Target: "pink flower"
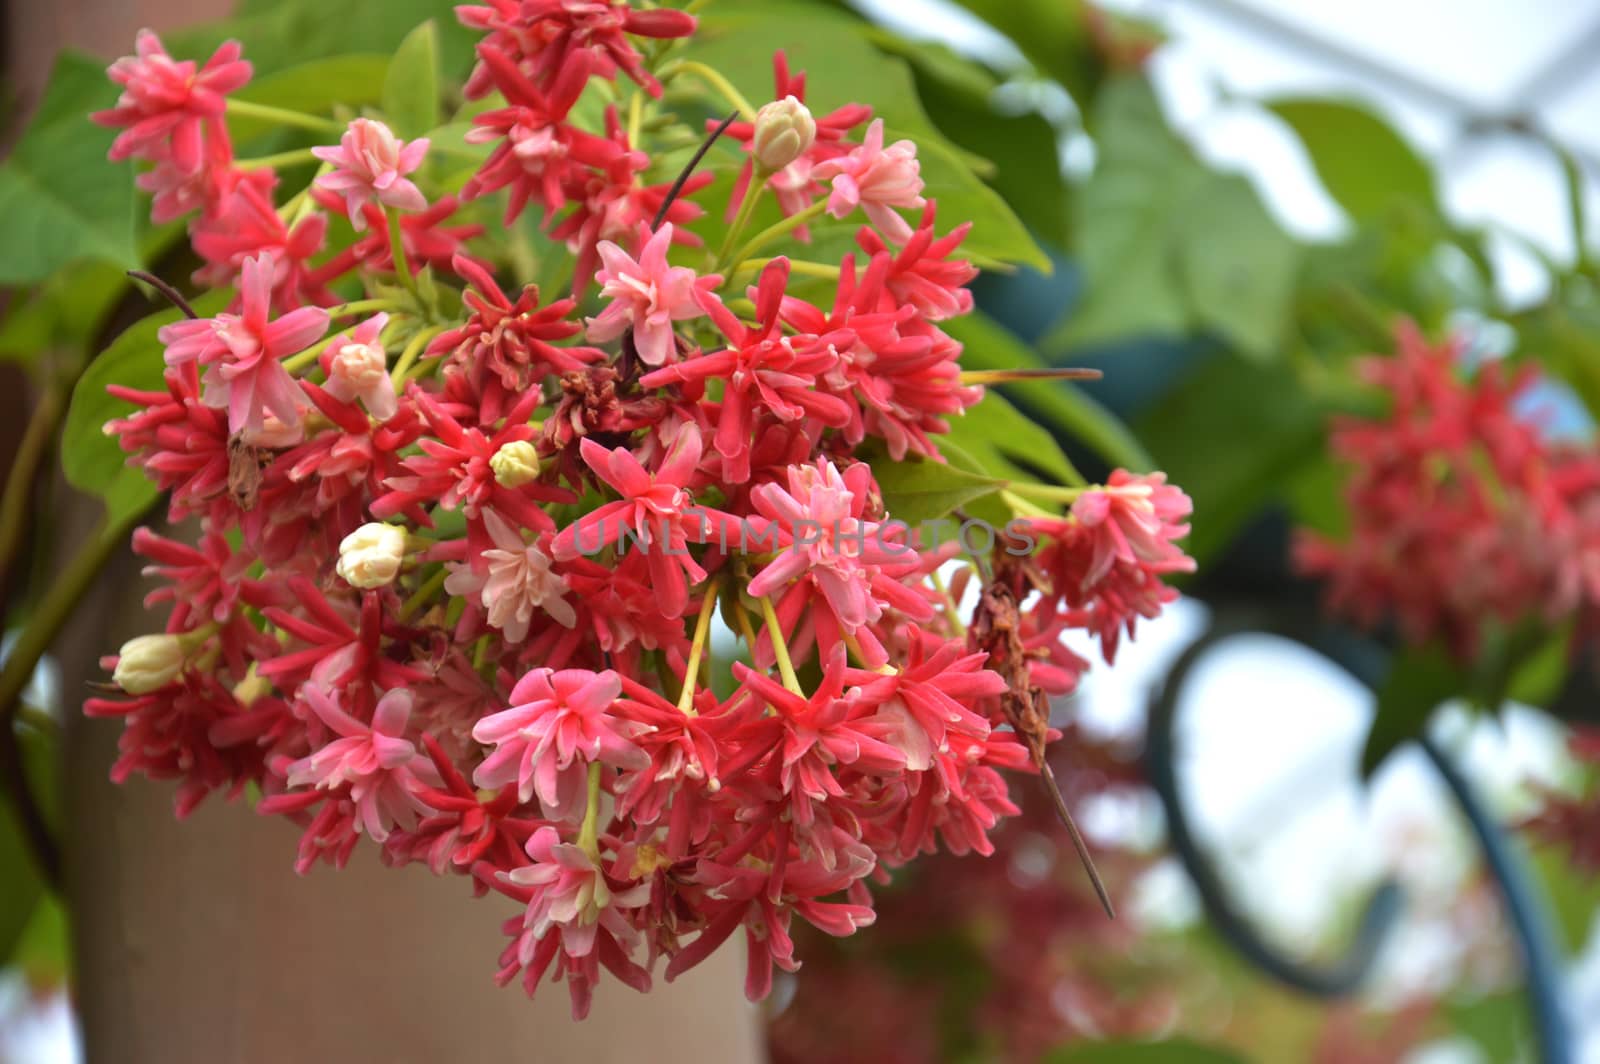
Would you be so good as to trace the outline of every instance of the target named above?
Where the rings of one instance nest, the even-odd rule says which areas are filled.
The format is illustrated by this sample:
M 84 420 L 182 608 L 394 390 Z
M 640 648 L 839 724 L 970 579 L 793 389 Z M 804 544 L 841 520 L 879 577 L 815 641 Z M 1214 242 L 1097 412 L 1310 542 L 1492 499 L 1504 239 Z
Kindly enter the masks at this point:
M 588 319 L 588 338 L 594 342 L 606 342 L 615 339 L 631 326 L 635 347 L 640 359 L 649 366 L 662 366 L 677 354 L 673 323 L 704 316 L 706 301 L 715 301 L 714 291 L 722 281 L 720 275 L 697 276 L 691 268 L 670 266 L 666 257 L 673 238 L 673 226 L 666 222 L 644 244 L 637 260 L 612 241 L 600 241 L 596 247 L 604 265 L 595 278 L 601 286 L 601 296 L 613 300 L 597 317 Z
M 505 639 L 519 643 L 525 639 L 536 610 L 541 610 L 567 629 L 575 626 L 578 615 L 564 597 L 568 590 L 564 578 L 552 571 L 550 556 L 538 546 L 525 543 L 520 533 L 496 513 L 490 510 L 484 513 L 484 524 L 495 546 L 479 555 L 487 574 L 479 574 L 472 566 L 460 566 L 445 580 L 445 590 L 451 594 L 461 595 L 477 592 L 490 624 L 501 630 Z
M 310 755 L 290 765 L 286 774 L 289 787 L 309 786 L 330 790 L 348 786 L 350 799 L 355 805 L 357 828 L 379 843 L 385 840 L 393 826 L 411 827 L 418 813 L 429 814 L 435 812 L 416 794 L 420 787 L 441 785 L 433 764 L 404 736 L 414 700 L 408 690 L 391 690 L 377 702 L 370 726 L 355 719 L 336 703 L 331 693 L 311 684 L 303 687 L 303 699 L 315 715 L 339 736 Z
M 624 769 L 643 769 L 650 760 L 633 741 L 641 726 L 610 713 L 621 692 L 621 681 L 616 672 L 538 668 L 525 675 L 511 691 L 510 708 L 483 718 L 473 729 L 473 738 L 495 748 L 473 774 L 477 786 L 494 790 L 515 783 L 520 800 L 526 803 L 537 792 L 546 818 L 573 821 L 584 815 L 587 765 L 597 762 Z
M 922 208 L 927 203 L 920 194 L 923 187 L 914 143 L 908 140 L 897 141 L 884 149 L 883 121 L 879 118 L 870 125 L 863 144 L 842 158 L 823 161 L 815 167 L 814 176 L 819 180 L 831 180 L 832 190 L 828 200 L 827 213 L 842 220 L 859 206 L 875 226 L 896 243 L 905 243 L 913 233 L 904 219 L 891 208 Z
M 848 402 L 817 387 L 818 380 L 837 366 L 839 349 L 850 346 L 854 338 L 843 328 L 822 336 L 783 333 L 780 314 L 791 264 L 781 256 L 764 267 L 754 292 L 757 323 L 749 327 L 719 302 L 705 301 L 704 307 L 726 339 L 727 346 L 648 373 L 641 381 L 647 388 L 718 380 L 726 382 L 713 443 L 724 461 L 725 478 L 737 483 L 749 479 L 751 443 L 768 418 L 794 423 L 810 417 L 827 426 L 842 427 L 852 419 Z
M 556 829 L 546 826 L 533 832 L 524 850 L 533 863 L 498 873 L 500 890 L 526 902 L 524 917 L 505 924 L 514 939 L 503 954 L 498 981 L 504 984 L 522 970 L 524 987 L 531 996 L 552 963 L 556 961 L 556 976 L 567 981 L 575 1019 L 587 1016 L 601 964 L 627 984 L 642 992 L 650 988 L 649 972 L 632 960 L 642 938 L 623 910 L 638 909 L 650 900 L 651 887 L 644 882 L 614 892 L 598 860 L 581 846 L 562 842 Z
M 864 519 L 868 501 L 877 491 L 870 469 L 864 462 L 850 466 L 843 475 L 828 459 L 820 458 L 816 463 L 789 467 L 786 487 L 775 482 L 759 486 L 750 493 L 753 507 L 776 526 L 779 546 L 773 558 L 748 585 L 752 596 L 785 595 L 785 604 L 809 604 L 820 642 L 836 644 L 843 635 L 860 636 L 862 649 L 876 666 L 885 660 L 883 651 L 867 627 L 892 606 L 913 617 L 929 617 L 928 604 L 890 575 L 915 565 L 918 555 L 893 525 Z
M 1093 531 L 1093 557 L 1083 578 L 1086 587 L 1099 583 L 1116 563 L 1142 566 L 1155 573 L 1193 572 L 1194 564 L 1173 541 L 1187 536 L 1190 528 L 1184 521 L 1193 508 L 1184 491 L 1166 483 L 1165 473 L 1138 475 L 1120 469 L 1113 472 L 1105 487 L 1088 490 L 1074 501 L 1070 511 L 1082 526 Z
M 336 339 L 324 356 L 327 375 L 325 390 L 337 400 L 348 403 L 360 399 L 372 416 L 380 421 L 387 421 L 395 415 L 398 403 L 392 380 L 388 372 L 385 352 L 378 336 L 388 321 L 388 314 L 378 313 L 355 328 L 341 341 Z
M 541 939 L 552 930 L 560 930 L 564 950 L 571 956 L 586 956 L 594 947 L 598 925 L 605 919 L 609 930 L 626 938 L 637 937 L 624 922 L 618 927 L 616 907 L 635 908 L 645 899 L 637 886 L 614 898 L 599 864 L 578 845 L 561 842 L 555 827 L 542 827 L 531 836 L 525 850 L 534 863 L 514 869 L 503 875 L 508 882 L 533 889 L 524 924 L 535 940 Z
M 971 313 L 973 305 L 972 293 L 965 287 L 979 272 L 969 261 L 949 258 L 971 229 L 971 222 L 964 222 L 943 237 L 935 238 L 936 203 L 929 200 L 915 232 L 896 256 L 872 229 L 864 227 L 858 232 L 857 242 L 873 260 L 873 268 L 878 268 L 878 255 L 888 256 L 884 281 L 888 294 L 900 304 L 910 304 L 931 323 Z
M 327 331 L 330 315 L 320 308 L 304 307 L 269 321 L 274 257 L 264 254 L 244 260 L 240 287 L 241 313 L 177 322 L 162 328 L 158 334 L 168 366 L 181 366 L 190 362 L 209 366 L 205 377 L 207 405 L 228 409 L 229 432 L 261 431 L 267 410 L 286 424 L 298 424 L 302 394 L 294 379 L 278 360 L 307 348 Z
M 312 155 L 336 167 L 316 180 L 317 186 L 343 195 L 351 224 L 358 232 L 366 229 L 367 221 L 361 208 L 372 199 L 386 206 L 408 211 L 422 211 L 428 206 L 421 190 L 405 176 L 419 167 L 431 142 L 425 137 L 407 143 L 400 141 L 384 123 L 358 117 L 351 122 L 337 147 L 320 146 L 312 148 Z
M 544 85 L 573 69 L 612 78 L 619 67 L 656 97 L 662 93 L 659 83 L 645 68 L 643 58 L 625 35 L 667 39 L 686 37 L 693 32 L 697 21 L 688 13 L 665 7 L 641 10 L 624 0 L 491 0 L 486 4 L 460 5 L 454 10 L 462 25 L 487 32 L 483 46 L 507 52 L 531 70 L 534 80 Z M 466 83 L 465 94 L 470 100 L 489 94 L 494 81 L 482 61 Z
M 768 185 L 785 217 L 798 213 L 810 205 L 822 188 L 815 179 L 815 168 L 820 162 L 846 154 L 847 146 L 842 145 L 844 134 L 871 116 L 871 107 L 852 102 L 826 115 L 815 116 L 816 135 L 806 152 L 769 178 Z M 804 104 L 806 91 L 806 76 L 804 72 L 791 76 L 785 52 L 778 50 L 773 57 L 775 90 L 773 100 L 791 98 Z M 753 177 L 753 164 L 747 156 L 730 198 L 728 216 L 731 221 L 747 193 Z M 750 155 L 754 146 L 755 124 L 747 121 L 736 121 L 727 128 L 726 137 L 741 144 L 746 155 Z M 810 239 L 806 227 L 801 227 L 796 234 L 802 241 Z M 716 119 L 708 120 L 708 129 L 715 128 Z
M 107 69 L 109 79 L 124 87 L 115 107 L 91 116 L 100 125 L 123 128 L 108 153 L 113 161 L 134 157 L 155 161 L 170 159 L 181 172 L 192 173 L 202 167 L 205 140 L 227 138 L 222 119 L 226 106 L 225 95 L 245 85 L 251 77 L 251 64 L 240 59 L 241 47 L 235 40 L 223 43 L 198 73 L 194 61 L 176 61 L 167 53 L 155 33 L 147 29 L 136 35 L 136 56 L 119 58 Z
M 610 451 L 586 436 L 580 443 L 580 455 L 597 477 L 621 495 L 621 500 L 605 503 L 562 530 L 552 543 L 553 555 L 562 561 L 597 552 L 629 534 L 637 538 L 649 562 L 660 609 L 666 617 L 680 616 L 687 605 L 689 584 L 702 582 L 707 575 L 686 549 L 688 541 L 704 539 L 709 528 L 734 520 L 723 513 L 695 507 L 689 490 L 703 452 L 698 430 L 684 429 L 655 474 L 650 474 L 624 446 Z

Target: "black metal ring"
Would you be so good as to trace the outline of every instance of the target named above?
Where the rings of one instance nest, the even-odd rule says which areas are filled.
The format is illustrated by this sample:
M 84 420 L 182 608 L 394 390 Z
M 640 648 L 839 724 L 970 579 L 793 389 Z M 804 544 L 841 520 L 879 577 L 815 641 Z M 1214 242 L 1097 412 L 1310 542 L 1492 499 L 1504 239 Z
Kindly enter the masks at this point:
M 1150 700 L 1144 765 L 1164 811 L 1171 845 L 1195 887 L 1207 916 L 1221 936 L 1247 961 L 1288 987 L 1322 999 L 1349 995 L 1365 981 L 1404 907 L 1403 889 L 1392 879 L 1384 881 L 1367 903 L 1349 948 L 1333 963 L 1315 964 L 1287 955 L 1263 937 L 1251 920 L 1235 905 L 1213 862 L 1196 840 L 1177 781 L 1173 739 L 1179 697 L 1197 662 L 1220 642 L 1236 635 L 1256 633 L 1281 636 L 1327 657 L 1375 691 L 1387 666 L 1380 648 L 1325 627 L 1313 619 L 1280 615 L 1219 620 L 1184 650 Z M 1574 1064 L 1574 1039 L 1561 988 L 1561 957 L 1537 890 L 1505 833 L 1488 813 L 1465 778 L 1437 745 L 1424 738 L 1420 743 L 1470 825 L 1503 900 L 1524 960 L 1533 1024 L 1544 1064 Z

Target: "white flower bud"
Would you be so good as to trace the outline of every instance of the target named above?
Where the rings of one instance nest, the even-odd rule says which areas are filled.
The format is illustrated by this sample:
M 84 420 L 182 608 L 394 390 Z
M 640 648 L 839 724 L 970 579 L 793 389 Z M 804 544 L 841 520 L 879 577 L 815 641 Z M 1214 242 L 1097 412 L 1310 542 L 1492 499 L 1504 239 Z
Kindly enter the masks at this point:
M 185 653 L 180 637 L 174 634 L 154 634 L 139 636 L 125 643 L 120 650 L 112 680 L 125 692 L 132 695 L 142 695 L 167 686 L 181 673 L 185 662 Z
M 340 545 L 340 555 L 336 573 L 353 586 L 362 589 L 373 589 L 387 585 L 395 579 L 399 572 L 406 553 L 406 534 L 403 528 L 374 521 L 362 526 L 344 538 Z
M 340 380 L 351 391 L 357 394 L 363 393 L 380 383 L 386 383 L 387 371 L 386 354 L 380 343 L 357 343 L 351 342 L 339 347 L 330 361 L 328 373 L 330 378 Z
M 515 488 L 537 479 L 540 474 L 540 460 L 536 449 L 532 443 L 527 441 L 514 441 L 501 446 L 490 459 L 490 466 L 496 480 L 502 487 Z
M 781 100 L 768 103 L 759 110 L 755 119 L 752 152 L 757 172 L 764 174 L 776 173 L 800 158 L 813 144 L 816 134 L 816 124 L 808 108 L 793 96 L 787 96 Z

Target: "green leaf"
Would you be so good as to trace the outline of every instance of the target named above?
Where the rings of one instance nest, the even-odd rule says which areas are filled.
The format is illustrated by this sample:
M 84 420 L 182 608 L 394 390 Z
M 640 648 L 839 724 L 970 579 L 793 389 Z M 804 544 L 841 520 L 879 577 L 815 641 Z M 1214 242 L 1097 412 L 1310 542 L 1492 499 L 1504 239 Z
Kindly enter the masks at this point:
M 6 252 L 0 256 L 0 286 L 36 283 L 72 261 L 95 258 L 126 268 L 139 265 L 135 235 L 135 205 L 132 167 L 106 160 L 115 132 L 97 127 L 88 120 L 88 113 L 110 106 L 115 98 L 114 87 L 106 80 L 103 61 L 68 52 L 56 62 L 38 112 L 0 171 L 0 227 L 6 234 Z
M 9 803 L 0 802 L 0 968 L 9 963 L 25 931 L 29 918 L 43 891 L 43 887 L 33 866 L 33 859 Z
M 971 222 L 972 229 L 960 248 L 962 255 L 1025 265 L 1047 274 L 1053 271 L 1053 264 L 1003 198 L 982 180 L 941 135 L 916 137 L 921 175 L 925 184 L 923 196 L 938 203 L 940 228 L 945 232 L 963 222 Z M 885 143 L 911 137 L 908 133 L 885 126 Z M 914 225 L 917 212 L 906 212 Z
M 993 105 L 989 89 L 980 91 L 976 85 L 942 76 L 924 63 L 914 63 L 918 93 L 940 131 L 966 151 L 990 160 L 992 172 L 984 172 L 983 179 L 1000 194 L 1029 230 L 1048 243 L 1064 247 L 1069 235 L 1069 206 L 1071 190 L 1062 173 L 1057 130 L 1036 110 L 1017 113 L 1002 112 Z M 918 42 L 918 55 L 924 42 Z
M 1461 668 L 1441 646 L 1431 645 L 1404 650 L 1391 663 L 1389 672 L 1378 693 L 1375 715 L 1362 754 L 1361 769 L 1364 777 L 1369 777 L 1395 748 L 1420 734 L 1439 704 L 1461 693 L 1465 685 Z
M 773 98 L 772 57 L 777 50 L 786 52 L 791 72 L 807 72 L 807 104 L 815 114 L 824 114 L 852 102 L 868 103 L 885 123 L 887 139 L 908 138 L 916 142 L 927 196 L 938 200 L 946 229 L 965 219 L 973 221 L 973 231 L 962 247 L 969 254 L 1050 271 L 1050 261 L 1000 195 L 986 185 L 922 110 L 908 64 L 885 55 L 870 43 L 867 28 L 856 18 L 810 5 L 760 0 L 729 0 L 717 4 L 701 18 L 700 29 L 679 55 L 710 65 L 727 77 L 754 106 Z
M 1124 423 L 1075 384 L 1066 381 L 1034 380 L 1007 383 L 997 388 L 1012 398 L 1025 413 L 1060 436 L 1075 438 L 1097 454 L 1110 466 L 1141 472 L 1155 468 L 1152 458 Z M 941 328 L 964 345 L 960 364 L 966 369 L 996 369 L 1045 368 L 1046 362 L 1030 347 L 987 315 L 976 311 L 968 315 L 941 323 Z
M 61 902 L 52 895 L 47 893 L 41 895 L 31 913 L 15 951 L 13 961 L 31 985 L 55 987 L 65 983 L 70 975 L 71 959 L 67 917 Z
M 1079 486 L 1086 481 L 1072 464 L 1049 431 L 1022 414 L 1001 395 L 991 391 L 976 405 L 960 416 L 950 418 L 949 439 L 979 461 L 986 472 L 1005 479 L 1044 480 Z
M 1179 267 L 1194 322 L 1224 338 L 1235 349 L 1260 361 L 1271 361 L 1280 351 L 1293 296 L 1300 250 L 1265 210 L 1249 182 L 1240 176 L 1213 175 L 1198 192 L 1201 208 L 1190 211 L 1179 240 Z
M 438 32 L 436 22 L 431 19 L 418 26 L 401 42 L 387 68 L 382 97 L 383 108 L 395 131 L 407 140 L 420 136 L 437 125 L 440 118 Z
M 1167 125 L 1150 85 L 1142 80 L 1122 78 L 1107 84 L 1097 103 L 1099 163 L 1077 197 L 1074 224 L 1077 257 L 1085 273 L 1086 297 L 1046 343 L 1053 351 L 1133 336 L 1212 332 L 1236 349 L 1265 362 L 1277 354 L 1290 312 L 1298 248 L 1266 211 L 1245 179 L 1207 170 Z
M 1155 456 L 1156 464 L 1192 497 L 1196 514 L 1187 550 L 1203 565 L 1223 549 L 1252 517 L 1280 498 L 1295 475 L 1323 454 L 1325 415 L 1317 402 L 1305 392 L 1295 375 L 1282 366 L 1261 366 L 1223 353 L 1204 360 L 1137 420 L 1134 431 Z
M 1367 108 L 1357 103 L 1301 98 L 1270 101 L 1266 107 L 1285 121 L 1303 144 L 1319 177 L 1329 194 L 1358 223 L 1382 218 L 1399 202 L 1424 206 L 1433 215 L 1439 212 L 1432 170 L 1393 128 Z
M 90 365 L 75 385 L 62 436 L 62 464 L 68 481 L 81 490 L 102 497 L 113 521 L 142 511 L 157 499 L 157 489 L 138 469 L 126 465 L 126 457 L 115 439 L 103 433 L 105 422 L 128 414 L 133 408 L 105 391 L 112 384 L 153 391 L 163 390 L 164 350 L 157 337 L 158 329 L 181 318 L 180 311 L 173 309 L 146 317 L 125 330 Z M 231 293 L 214 290 L 195 302 L 195 309 L 202 317 L 214 314 L 226 305 Z
M 1084 3 L 1080 0 L 957 0 L 960 4 L 1011 40 L 1028 60 L 1043 73 L 1061 83 L 1081 106 L 1089 100 L 1103 72 L 1086 30 Z
M 873 470 L 881 491 L 888 517 L 904 522 L 914 528 L 925 522 L 948 516 L 955 509 L 999 491 L 1005 485 L 1004 481 L 958 468 L 950 464 L 921 459 L 900 461 L 882 461 L 874 463 Z
M 255 65 L 258 76 L 271 74 L 311 60 L 352 53 L 380 53 L 387 58 L 415 26 L 447 9 L 436 0 L 242 0 L 234 18 L 169 35 L 168 42 L 174 55 L 204 59 L 216 46 L 229 37 L 245 42 L 245 57 Z M 438 28 L 441 65 L 447 78 L 463 77 L 472 62 L 479 34 L 463 26 L 454 17 L 445 17 Z M 381 75 L 371 91 L 376 92 L 382 87 Z
M 318 115 L 330 115 L 336 103 L 358 108 L 380 103 L 390 67 L 390 57 L 379 54 L 348 54 L 312 60 L 258 79 L 236 93 L 236 97 L 247 102 Z M 237 143 L 248 143 L 280 127 L 261 119 L 230 114 L 228 121 L 230 131 Z M 331 144 L 338 139 L 331 131 L 324 139 Z
M 1112 1041 L 1076 1044 L 1047 1053 L 1041 1060 L 1041 1064 L 1245 1064 L 1245 1059 L 1228 1050 L 1204 1045 L 1183 1039 L 1157 1042 Z
M 83 351 L 96 335 L 112 308 L 127 289 L 128 279 L 120 265 L 91 260 L 58 271 L 30 293 L 17 295 L 0 325 L 0 360 L 30 364 L 48 351 Z

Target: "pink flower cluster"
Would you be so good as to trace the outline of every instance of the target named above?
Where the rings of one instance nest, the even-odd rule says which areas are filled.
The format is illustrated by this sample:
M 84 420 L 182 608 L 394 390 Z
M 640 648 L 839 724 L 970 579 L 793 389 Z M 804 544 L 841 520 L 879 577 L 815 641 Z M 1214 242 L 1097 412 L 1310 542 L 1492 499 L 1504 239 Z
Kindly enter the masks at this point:
M 198 524 L 197 547 L 142 531 L 134 539 L 170 610 L 164 632 L 132 641 L 107 663 L 123 696 L 91 699 L 86 711 L 126 722 L 116 774 L 177 780 L 181 814 L 214 791 L 260 794 L 255 808 L 303 825 L 297 868 L 343 863 L 364 836 L 393 864 L 421 862 L 517 901 L 500 979 L 564 979 L 581 1016 L 602 970 L 642 990 L 660 965 L 671 980 L 741 932 L 749 953 L 747 992 L 760 998 L 777 969 L 794 969 L 794 919 L 842 936 L 873 921 L 871 887 L 922 852 L 989 853 L 995 824 L 1014 812 L 1004 771 L 1031 772 L 1049 732 L 1036 691 L 1069 691 L 1085 664 L 1061 642 L 1072 628 L 1097 633 L 1110 660 L 1120 634 L 1173 597 L 1161 578 L 1190 566 L 1177 547 L 1189 501 L 1159 475 L 1112 477 L 1057 509 L 1028 511 L 1045 549 L 1032 589 L 1015 565 L 920 541 L 893 517 L 859 446 L 873 441 L 894 460 L 941 461 L 937 438 L 983 394 L 961 377 L 960 346 L 938 324 L 971 308 L 972 265 L 956 257 L 967 226 L 939 236 L 908 143 L 845 142 L 864 106 L 822 123 L 813 176 L 776 189 L 813 217 L 868 208 L 855 253 L 829 265 L 832 308 L 814 305 L 783 254 L 710 272 L 683 227 L 698 211 L 637 183 L 649 160 L 607 117 L 604 132 L 579 129 L 571 108 L 589 78 L 625 71 L 650 92 L 655 78 L 627 35 L 679 38 L 693 27 L 685 14 L 612 2 L 503 0 L 459 12 L 485 34 L 469 93 L 503 92 L 508 106 L 478 116 L 471 139 L 496 142 L 467 195 L 507 189 L 512 216 L 528 201 L 575 208 L 558 226 L 578 263 L 574 296 L 545 304 L 533 286 L 504 287 L 503 250 L 476 225 L 440 228 L 456 205 L 437 193 L 419 148 L 366 118 L 314 153 L 332 169 L 279 212 L 272 175 L 217 153 L 193 199 L 204 283 L 238 285 L 233 310 L 167 326 L 165 388 L 111 390 L 133 408 L 106 428 L 168 497 L 168 517 Z M 140 130 L 137 153 L 163 173 L 197 114 L 206 145 L 227 145 L 216 96 L 161 92 L 173 61 L 141 37 L 149 68 L 117 64 L 131 101 L 102 119 Z M 345 246 L 324 249 L 321 208 L 366 221 Z
M 1344 493 L 1352 530 L 1344 543 L 1304 531 L 1296 542 L 1295 561 L 1301 572 L 1327 580 L 1329 607 L 1369 627 L 1392 617 L 1408 642 L 1440 639 L 1463 661 L 1473 658 L 1488 623 L 1512 624 L 1534 618 L 1555 622 L 1600 604 L 1600 458 L 1591 449 L 1549 440 L 1520 404 L 1536 376 L 1531 368 L 1514 373 L 1491 361 L 1468 377 L 1461 366 L 1459 342 L 1430 345 L 1413 325 L 1400 326 L 1395 356 L 1365 360 L 1361 372 L 1390 399 L 1390 410 L 1380 418 L 1344 418 L 1336 424 L 1330 444 L 1334 455 L 1352 468 Z

